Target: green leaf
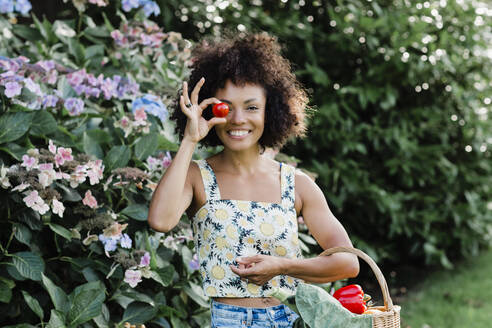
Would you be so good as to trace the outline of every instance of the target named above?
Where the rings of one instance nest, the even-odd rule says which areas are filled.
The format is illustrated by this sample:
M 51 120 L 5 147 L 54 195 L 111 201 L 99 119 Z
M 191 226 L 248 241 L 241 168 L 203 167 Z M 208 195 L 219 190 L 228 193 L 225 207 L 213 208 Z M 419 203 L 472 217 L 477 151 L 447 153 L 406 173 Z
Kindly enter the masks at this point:
M 140 221 L 146 221 L 148 217 L 148 207 L 142 204 L 131 204 L 120 212 L 120 214 L 123 214 L 133 219 Z
M 102 313 L 98 316 L 93 319 L 96 324 L 98 328 L 110 328 L 110 322 L 109 324 L 110 316 L 109 311 L 106 305 L 106 304 L 103 303 L 102 308 Z
M 52 309 L 51 312 L 50 319 L 48 323 L 47 328 L 64 328 L 66 327 L 65 322 L 65 317 L 63 313 L 59 311 Z
M 100 144 L 107 144 L 112 142 L 111 136 L 105 131 L 100 129 L 89 129 L 91 130 L 87 130 L 86 132 L 91 139 Z
M 193 300 L 201 306 L 205 308 L 209 307 L 209 299 L 204 293 L 202 287 L 191 282 L 190 281 L 189 286 L 185 286 L 183 289 L 191 298 Z
M 87 47 L 85 51 L 85 59 L 89 59 L 96 56 L 100 56 L 100 57 L 104 56 L 104 45 L 94 45 Z M 97 29 L 100 30 L 102 29 Z
M 14 230 L 14 235 L 17 240 L 22 243 L 28 246 L 30 246 L 32 236 L 31 232 L 32 231 L 23 224 L 19 223 L 15 223 L 13 226 Z
M 39 317 L 41 321 L 43 321 L 44 315 L 43 310 L 40 305 L 39 302 L 25 291 L 22 291 L 22 293 L 27 304 L 35 314 Z
M 162 284 L 165 288 L 166 287 L 172 282 L 175 270 L 174 266 L 170 265 L 168 265 L 168 266 L 154 270 L 151 270 L 152 274 L 151 278 Z
M 84 152 L 89 155 L 92 155 L 101 160 L 104 156 L 103 151 L 101 147 L 97 141 L 93 139 L 85 132 L 84 131 L 82 139 Z
M 125 322 L 129 322 L 132 324 L 143 324 L 152 319 L 157 313 L 157 309 L 149 304 L 141 302 L 131 302 L 125 310 L 121 323 Z
M 57 182 L 55 182 L 57 188 L 61 189 L 62 193 L 62 198 L 64 201 L 77 202 L 81 200 L 82 200 L 82 198 L 76 189 L 69 187 Z
M 1 150 L 7 153 L 11 156 L 18 161 L 21 161 L 22 156 L 27 153 L 28 148 L 22 146 L 16 143 L 8 143 L 7 142 L 6 147 L 0 147 L 0 151 Z
M 177 144 L 172 142 L 163 136 L 164 135 L 159 134 L 158 136 L 159 144 L 158 149 L 161 150 L 176 151 L 180 148 L 179 147 Z
M 17 140 L 21 137 L 27 132 L 31 125 L 34 113 L 20 112 L 15 113 L 8 113 L 0 116 L 0 144 Z
M 105 167 L 109 172 L 116 168 L 125 167 L 128 163 L 131 156 L 131 152 L 130 148 L 124 145 L 119 145 L 121 146 L 116 146 L 109 151 L 106 156 L 104 160 Z
M 354 328 L 372 328 L 372 319 L 371 315 L 360 315 L 352 313 L 343 307 L 340 302 L 323 289 L 317 286 L 302 283 L 298 286 L 295 298 L 297 307 L 302 318 L 311 328 L 323 328 L 327 327 L 334 328 L 343 328 L 347 327 Z
M 24 281 L 27 279 L 25 278 L 24 278 L 14 266 L 9 265 L 7 268 L 7 271 L 13 279 L 20 281 Z
M 41 35 L 45 40 L 49 44 L 55 43 L 57 39 L 55 34 L 54 34 L 52 30 L 52 26 L 49 21 L 45 17 L 42 22 L 39 21 L 37 17 L 34 15 L 32 16 L 36 26 L 38 29 Z
M 13 260 L 12 260 L 15 267 L 21 276 L 30 279 L 37 281 L 41 281 L 41 275 L 44 271 L 45 264 L 43 260 L 40 256 L 35 253 L 31 252 L 19 252 L 14 254 Z
M 55 119 L 52 114 L 45 110 L 40 110 L 36 112 L 31 124 L 30 134 L 37 135 L 35 136 L 40 136 L 44 135 L 45 136 L 55 132 L 57 129 L 57 123 Z
M 156 133 L 150 133 L 146 135 L 145 135 L 140 138 L 136 144 L 134 149 L 135 155 L 138 159 L 143 160 L 144 160 L 149 156 L 150 156 L 156 152 L 159 146 L 159 141 L 158 136 L 160 136 Z
M 56 310 L 63 312 L 65 312 L 68 306 L 68 298 L 65 292 L 59 287 L 52 282 L 48 277 L 43 274 L 42 275 L 42 282 L 49 295 Z
M 40 40 L 42 36 L 40 32 L 37 30 L 26 25 L 22 24 L 16 24 L 15 28 L 12 29 L 12 32 L 20 37 L 32 42 L 35 42 Z
M 77 287 L 69 296 L 71 306 L 68 312 L 67 321 L 69 326 L 77 326 L 96 317 L 101 314 L 103 302 L 105 298 L 105 286 L 99 281 L 95 282 L 90 282 Z
M 7 303 L 9 303 L 11 299 L 12 295 L 11 287 L 6 283 L 4 281 L 0 280 L 0 302 Z
M 85 58 L 85 50 L 82 44 L 75 38 L 70 38 L 68 42 L 69 47 L 68 52 L 75 57 L 76 61 L 78 64 L 82 64 L 84 62 Z
M 54 223 L 47 223 L 51 230 L 68 240 L 70 241 L 72 237 L 72 235 L 70 231 L 62 226 Z

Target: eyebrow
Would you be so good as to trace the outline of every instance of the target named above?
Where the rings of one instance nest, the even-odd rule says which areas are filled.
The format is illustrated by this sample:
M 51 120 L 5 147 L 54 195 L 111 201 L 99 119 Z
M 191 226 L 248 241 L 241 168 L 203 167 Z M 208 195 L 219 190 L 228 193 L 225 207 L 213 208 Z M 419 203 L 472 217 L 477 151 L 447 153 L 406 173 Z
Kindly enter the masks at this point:
M 246 104 L 250 102 L 257 101 L 257 99 L 256 98 L 253 98 L 249 99 L 243 102 Z M 225 99 L 219 99 L 222 101 L 229 104 L 233 104 L 231 102 Z

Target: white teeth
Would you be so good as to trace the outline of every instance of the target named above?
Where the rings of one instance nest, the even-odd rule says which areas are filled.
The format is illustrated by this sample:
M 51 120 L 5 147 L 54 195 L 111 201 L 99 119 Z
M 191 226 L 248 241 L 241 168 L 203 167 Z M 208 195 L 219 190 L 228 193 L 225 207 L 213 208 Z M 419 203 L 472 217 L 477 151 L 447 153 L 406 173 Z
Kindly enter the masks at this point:
M 235 136 L 243 136 L 249 133 L 248 131 L 244 130 L 233 130 L 229 131 L 229 134 Z

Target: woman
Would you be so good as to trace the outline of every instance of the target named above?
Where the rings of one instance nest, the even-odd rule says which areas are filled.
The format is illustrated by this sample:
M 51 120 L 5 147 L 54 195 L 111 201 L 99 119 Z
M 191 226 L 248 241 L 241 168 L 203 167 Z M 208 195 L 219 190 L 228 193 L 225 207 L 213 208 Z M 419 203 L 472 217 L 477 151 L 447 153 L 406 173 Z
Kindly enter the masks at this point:
M 191 94 L 185 81 L 179 101 L 179 107 L 171 116 L 177 123 L 177 129 L 182 139 L 178 151 L 155 191 L 151 201 L 148 220 L 151 227 L 159 231 L 168 232 L 178 223 L 185 210 L 192 221 L 205 294 L 212 297 L 212 327 L 290 327 L 298 316 L 271 295 L 278 290 L 294 293 L 299 280 L 322 283 L 358 275 L 358 259 L 350 254 L 336 254 L 330 257 L 300 258 L 297 235 L 297 216 L 302 215 L 310 232 L 323 248 L 338 246 L 352 246 L 345 230 L 331 212 L 321 190 L 308 176 L 288 165 L 279 163 L 261 154 L 266 147 L 280 148 L 288 138 L 302 135 L 304 131 L 304 109 L 307 103 L 307 96 L 291 72 L 289 62 L 281 56 L 279 43 L 267 34 L 257 34 L 239 38 L 229 38 L 216 42 L 203 42 L 195 51 L 190 80 Z M 223 145 L 222 151 L 203 161 L 192 161 L 192 155 L 199 142 L 207 146 Z M 230 110 L 225 118 L 211 117 L 210 106 L 220 102 L 228 103 Z

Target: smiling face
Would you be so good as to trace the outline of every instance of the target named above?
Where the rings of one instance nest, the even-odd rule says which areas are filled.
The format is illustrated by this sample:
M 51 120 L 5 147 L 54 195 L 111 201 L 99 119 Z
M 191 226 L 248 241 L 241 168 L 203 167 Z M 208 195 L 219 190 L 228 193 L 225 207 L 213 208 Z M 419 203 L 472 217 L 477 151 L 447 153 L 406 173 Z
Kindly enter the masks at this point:
M 259 144 L 258 142 L 262 135 L 264 130 L 266 97 L 266 93 L 263 87 L 253 84 L 246 84 L 243 86 L 237 86 L 228 80 L 224 88 L 217 91 L 215 97 L 229 105 L 229 112 L 226 118 L 228 123 L 215 126 L 216 134 L 221 141 L 225 148 L 235 151 L 239 151 L 254 148 L 258 148 Z

